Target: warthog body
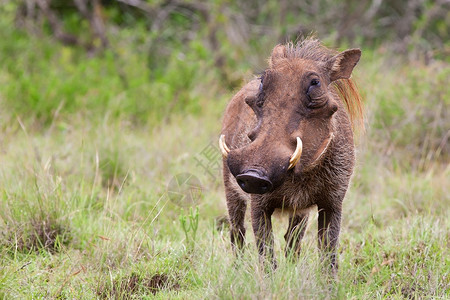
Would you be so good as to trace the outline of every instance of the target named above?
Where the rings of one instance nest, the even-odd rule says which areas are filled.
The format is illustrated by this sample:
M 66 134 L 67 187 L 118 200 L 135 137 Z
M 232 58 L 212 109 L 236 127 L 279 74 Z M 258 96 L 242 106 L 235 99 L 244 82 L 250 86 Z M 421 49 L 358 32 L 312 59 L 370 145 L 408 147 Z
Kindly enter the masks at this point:
M 269 66 L 260 77 L 246 84 L 230 101 L 224 116 L 220 145 L 224 158 L 224 182 L 231 227 L 231 242 L 235 250 L 243 245 L 245 235 L 244 218 L 248 201 L 250 202 L 252 225 L 259 253 L 273 258 L 273 241 L 271 216 L 276 209 L 289 214 L 289 225 L 285 238 L 287 243 L 286 250 L 297 254 L 311 207 L 318 206 L 318 234 L 319 248 L 326 250 L 332 267 L 336 270 L 336 249 L 340 228 L 342 204 L 353 170 L 355 157 L 351 121 L 361 115 L 361 104 L 359 95 L 350 78 L 352 70 L 359 60 L 361 52 L 358 48 L 338 53 L 323 47 L 317 39 L 307 39 L 297 44 L 277 45 L 269 59 Z

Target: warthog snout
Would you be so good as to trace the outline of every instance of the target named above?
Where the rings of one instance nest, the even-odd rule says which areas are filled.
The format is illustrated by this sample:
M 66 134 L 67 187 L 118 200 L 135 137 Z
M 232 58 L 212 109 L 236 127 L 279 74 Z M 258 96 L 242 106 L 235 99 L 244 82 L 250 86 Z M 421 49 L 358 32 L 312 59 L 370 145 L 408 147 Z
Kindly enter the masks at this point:
M 236 176 L 236 180 L 239 185 L 245 192 L 255 194 L 263 194 L 272 191 L 273 185 L 269 178 L 260 171 L 258 170 L 251 169 L 240 174 Z

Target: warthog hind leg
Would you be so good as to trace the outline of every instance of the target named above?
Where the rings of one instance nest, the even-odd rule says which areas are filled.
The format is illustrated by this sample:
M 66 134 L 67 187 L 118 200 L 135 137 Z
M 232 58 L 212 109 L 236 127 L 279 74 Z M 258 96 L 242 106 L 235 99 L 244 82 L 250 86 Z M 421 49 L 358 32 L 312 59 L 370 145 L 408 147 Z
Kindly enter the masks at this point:
M 300 252 L 300 248 L 301 248 L 300 244 L 305 232 L 308 220 L 309 213 L 300 214 L 294 215 L 289 218 L 289 225 L 286 233 L 284 237 L 286 241 L 285 253 L 286 257 L 290 257 L 293 258 L 297 257 Z

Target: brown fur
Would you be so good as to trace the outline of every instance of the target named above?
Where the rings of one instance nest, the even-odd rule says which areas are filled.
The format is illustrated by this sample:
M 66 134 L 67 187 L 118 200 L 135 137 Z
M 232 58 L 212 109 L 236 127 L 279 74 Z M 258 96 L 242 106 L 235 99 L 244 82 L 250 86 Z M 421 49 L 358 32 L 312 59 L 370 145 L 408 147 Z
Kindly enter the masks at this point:
M 287 242 L 286 252 L 298 253 L 308 216 L 308 210 L 316 205 L 319 212 L 318 237 L 319 247 L 327 252 L 333 270 L 337 269 L 336 250 L 340 227 L 342 204 L 354 167 L 354 151 L 352 121 L 360 119 L 362 115 L 361 100 L 356 87 L 350 79 L 351 73 L 360 56 L 360 49 L 353 49 L 338 53 L 324 47 L 317 39 L 306 39 L 297 44 L 279 45 L 275 47 L 269 60 L 269 67 L 260 78 L 253 80 L 244 86 L 231 100 L 224 115 L 222 132 L 231 151 L 224 161 L 224 182 L 231 227 L 231 242 L 235 250 L 244 244 L 245 231 L 244 220 L 247 202 L 250 202 L 252 225 L 260 254 L 273 258 L 273 245 L 271 215 L 277 208 L 289 213 L 289 226 L 285 238 Z M 273 189 L 266 193 L 258 194 L 246 194 L 237 183 L 235 177 L 250 170 L 256 170 L 273 183 Z M 289 159 L 295 149 L 297 135 L 303 140 L 303 154 L 294 169 L 288 170 Z

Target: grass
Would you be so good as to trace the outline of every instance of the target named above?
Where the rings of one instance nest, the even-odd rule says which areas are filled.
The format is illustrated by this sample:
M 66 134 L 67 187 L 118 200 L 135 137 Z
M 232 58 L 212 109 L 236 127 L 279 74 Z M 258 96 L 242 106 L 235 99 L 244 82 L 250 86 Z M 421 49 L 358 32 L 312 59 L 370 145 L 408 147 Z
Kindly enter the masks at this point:
M 11 59 L 0 73 L 0 81 L 7 86 L 0 93 L 0 102 L 5 109 L 0 112 L 0 298 L 29 298 L 124 299 L 157 298 L 345 299 L 446 299 L 450 297 L 450 225 L 449 216 L 450 198 L 448 191 L 450 179 L 448 131 L 450 127 L 449 105 L 448 66 L 441 61 L 429 65 L 405 65 L 380 57 L 380 53 L 368 50 L 355 75 L 366 101 L 367 129 L 358 142 L 358 165 L 344 207 L 344 219 L 340 241 L 338 278 L 334 283 L 324 276 L 316 247 L 316 218 L 313 212 L 303 244 L 303 250 L 297 263 L 288 262 L 283 256 L 283 236 L 288 220 L 275 219 L 276 253 L 280 268 L 268 274 L 260 269 L 249 223 L 247 250 L 238 261 L 232 255 L 227 227 L 218 223 L 226 210 L 216 150 L 221 114 L 232 93 L 218 85 L 213 70 L 209 80 L 197 83 L 201 74 L 192 71 L 199 66 L 187 64 L 174 58 L 164 75 L 148 84 L 146 71 L 126 48 L 117 61 L 107 55 L 90 59 L 77 59 L 70 49 L 47 50 L 42 44 L 38 54 L 26 50 L 29 40 L 24 37 L 14 47 L 24 44 L 23 55 L 16 54 L 28 67 L 15 66 Z M 192 173 L 202 185 L 202 193 L 192 198 L 199 214 L 169 197 L 168 186 L 175 174 Z M 130 62 L 123 69 L 129 81 L 128 88 L 123 87 L 115 71 L 126 61 Z M 17 73 L 20 69 L 37 68 L 43 72 Z M 70 68 L 70 81 L 64 81 Z

